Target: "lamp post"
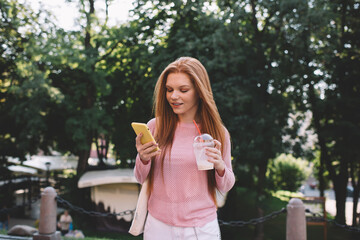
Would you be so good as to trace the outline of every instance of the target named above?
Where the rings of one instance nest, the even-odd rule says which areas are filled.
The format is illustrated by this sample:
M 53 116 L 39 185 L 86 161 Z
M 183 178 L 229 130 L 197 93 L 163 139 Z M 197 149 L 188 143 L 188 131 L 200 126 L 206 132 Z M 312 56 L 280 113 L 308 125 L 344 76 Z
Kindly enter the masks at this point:
M 50 170 L 51 162 L 47 162 L 45 163 L 46 169 L 46 186 L 49 186 L 49 180 Z

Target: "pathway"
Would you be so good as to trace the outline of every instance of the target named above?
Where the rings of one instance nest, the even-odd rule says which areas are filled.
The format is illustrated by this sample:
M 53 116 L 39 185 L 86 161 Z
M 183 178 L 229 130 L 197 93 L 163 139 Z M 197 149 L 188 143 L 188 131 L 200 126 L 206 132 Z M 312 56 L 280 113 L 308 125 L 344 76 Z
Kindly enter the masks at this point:
M 334 190 L 327 190 L 325 191 L 326 203 L 326 208 L 327 212 L 334 216 L 336 215 L 336 203 Z M 348 225 L 352 225 L 352 219 L 353 199 L 349 197 L 346 200 L 346 207 L 345 211 L 346 219 L 346 224 Z M 311 189 L 308 184 L 306 184 L 304 194 L 306 196 L 320 196 L 319 191 L 318 189 Z M 357 212 L 360 212 L 360 204 L 358 204 L 357 208 Z

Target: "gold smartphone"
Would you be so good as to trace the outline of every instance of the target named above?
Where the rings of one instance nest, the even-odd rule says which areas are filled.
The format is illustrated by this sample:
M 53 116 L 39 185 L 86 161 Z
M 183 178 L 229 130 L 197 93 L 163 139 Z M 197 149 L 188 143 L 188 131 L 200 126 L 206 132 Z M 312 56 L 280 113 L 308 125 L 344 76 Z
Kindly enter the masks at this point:
M 143 144 L 150 142 L 156 142 L 151 132 L 148 127 L 145 123 L 132 122 L 131 125 L 134 130 L 137 136 L 138 135 L 141 133 L 143 133 L 143 135 L 140 140 L 142 145 Z M 158 146 L 153 152 L 159 150 Z

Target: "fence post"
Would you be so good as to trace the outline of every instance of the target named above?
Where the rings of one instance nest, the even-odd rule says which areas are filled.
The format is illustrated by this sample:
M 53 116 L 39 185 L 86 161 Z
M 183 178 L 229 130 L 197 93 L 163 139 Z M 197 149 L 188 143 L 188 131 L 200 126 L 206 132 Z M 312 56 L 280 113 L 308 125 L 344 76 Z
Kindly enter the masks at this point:
M 50 187 L 46 187 L 41 195 L 40 211 L 39 228 L 39 232 L 33 235 L 33 240 L 61 240 L 61 233 L 58 231 L 56 231 L 57 213 L 57 205 L 56 198 L 57 194 L 54 188 Z
M 287 211 L 286 232 L 286 240 L 306 240 L 307 238 L 306 227 L 305 208 L 303 203 L 300 199 L 294 198 L 292 198 L 287 206 Z

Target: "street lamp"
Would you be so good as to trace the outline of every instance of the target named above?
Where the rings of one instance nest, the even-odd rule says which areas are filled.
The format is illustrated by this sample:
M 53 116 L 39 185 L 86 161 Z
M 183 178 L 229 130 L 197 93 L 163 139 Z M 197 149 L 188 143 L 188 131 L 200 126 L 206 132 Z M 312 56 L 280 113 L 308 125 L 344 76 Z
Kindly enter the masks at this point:
M 47 162 L 45 163 L 46 169 L 46 185 L 49 186 L 49 180 L 50 168 L 51 162 Z

